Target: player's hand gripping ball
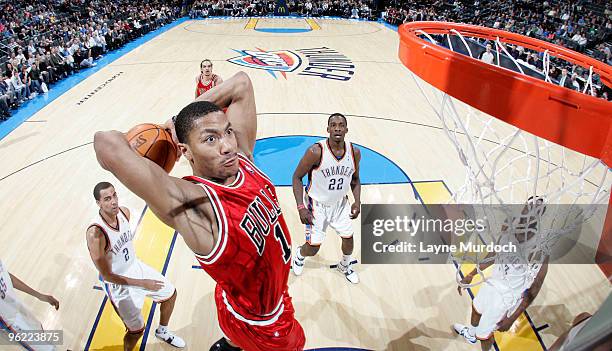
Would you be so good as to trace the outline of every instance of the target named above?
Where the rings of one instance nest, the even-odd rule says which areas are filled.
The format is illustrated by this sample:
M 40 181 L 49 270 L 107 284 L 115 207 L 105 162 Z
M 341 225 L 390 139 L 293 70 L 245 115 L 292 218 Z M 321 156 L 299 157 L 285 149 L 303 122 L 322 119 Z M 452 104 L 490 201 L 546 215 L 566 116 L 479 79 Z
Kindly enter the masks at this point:
M 152 161 L 164 169 L 168 173 L 172 170 L 177 160 L 178 147 L 173 140 L 171 134 L 160 126 L 155 124 L 145 123 L 136 126 L 129 130 L 126 137 L 132 148 L 142 156 Z

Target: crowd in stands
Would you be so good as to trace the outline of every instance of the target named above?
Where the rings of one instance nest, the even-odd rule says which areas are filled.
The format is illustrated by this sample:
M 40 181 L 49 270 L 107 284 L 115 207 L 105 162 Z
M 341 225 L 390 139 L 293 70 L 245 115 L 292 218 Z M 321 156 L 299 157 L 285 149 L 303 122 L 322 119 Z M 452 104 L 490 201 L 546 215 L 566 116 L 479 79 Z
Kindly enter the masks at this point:
M 0 0 L 0 121 L 10 117 L 12 109 L 18 108 L 23 102 L 51 89 L 54 83 L 82 69 L 96 65 L 96 60 L 108 52 L 120 48 L 128 42 L 175 19 L 188 12 L 192 18 L 214 16 L 263 16 L 277 14 L 277 0 L 32 0 L 26 1 Z M 288 0 L 282 14 L 305 16 L 334 16 L 348 18 L 376 20 L 380 16 L 376 6 L 384 2 L 383 20 L 395 25 L 411 21 L 433 20 L 469 23 L 512 31 L 568 47 L 612 65 L 612 2 L 604 0 L 393 0 L 384 1 L 364 0 Z M 549 76 L 558 84 L 583 91 L 588 77 L 588 71 L 555 61 Z M 542 56 L 519 47 L 507 46 L 509 53 L 516 59 L 538 70 L 543 71 Z M 609 98 L 612 92 L 596 80 L 598 96 Z
M 276 0 L 231 1 L 227 0 L 224 1 L 220 0 L 215 1 L 203 0 L 196 0 L 191 7 L 190 12 L 190 18 L 204 18 L 212 16 L 226 16 L 239 17 L 262 16 L 273 15 L 276 7 Z
M 294 1 L 292 0 L 287 2 L 290 12 L 305 16 L 311 16 L 315 17 L 322 16 L 330 16 L 357 19 L 363 19 L 376 20 L 379 18 L 379 14 L 376 10 L 375 2 L 370 0 L 366 1 L 348 1 L 344 0 L 340 1 L 313 1 L 309 0 L 305 1 Z
M 379 16 L 376 10 L 375 1 L 371 0 L 351 1 L 343 0 L 308 0 L 304 1 L 296 0 L 290 0 L 286 1 L 286 9 L 279 13 L 276 8 L 277 0 L 196 0 L 192 7 L 190 13 L 191 18 L 214 16 L 225 16 L 240 17 L 263 16 L 278 14 L 319 17 L 320 16 L 331 16 L 347 18 L 376 20 Z
M 109 51 L 117 49 L 129 42 L 181 16 L 182 2 L 178 0 L 36 0 L 24 1 L 0 0 L 0 121 L 11 117 L 11 111 L 30 99 L 51 89 L 54 83 L 82 69 L 95 66 L 95 61 Z
M 486 47 L 485 52 L 478 56 L 481 60 L 490 64 L 497 64 L 497 50 L 501 54 L 507 54 L 524 67 L 528 67 L 537 72 L 542 74 L 542 78 L 547 79 L 553 83 L 564 87 L 609 100 L 612 100 L 612 91 L 600 81 L 597 75 L 593 75 L 592 80 L 593 84 L 588 84 L 590 72 L 584 67 L 572 65 L 561 59 L 550 57 L 550 64 L 545 68 L 545 63 L 541 53 L 520 46 L 505 44 L 503 49 L 499 47 L 493 42 L 488 42 L 484 39 L 475 39 Z
M 497 28 L 525 35 L 554 43 L 583 53 L 606 63 L 612 66 L 612 2 L 601 0 L 467 0 L 391 0 L 386 2 L 382 18 L 389 23 L 395 25 L 413 21 L 443 21 L 469 23 L 487 27 Z M 564 77 L 562 85 L 582 91 L 590 73 L 582 68 L 566 64 L 559 60 L 553 60 L 553 65 L 549 76 L 559 84 L 563 72 L 569 71 L 568 86 Z M 543 68 L 542 55 L 523 48 L 508 45 L 507 49 L 513 57 L 542 72 Z M 593 94 L 610 100 L 611 91 L 596 80 L 599 89 Z

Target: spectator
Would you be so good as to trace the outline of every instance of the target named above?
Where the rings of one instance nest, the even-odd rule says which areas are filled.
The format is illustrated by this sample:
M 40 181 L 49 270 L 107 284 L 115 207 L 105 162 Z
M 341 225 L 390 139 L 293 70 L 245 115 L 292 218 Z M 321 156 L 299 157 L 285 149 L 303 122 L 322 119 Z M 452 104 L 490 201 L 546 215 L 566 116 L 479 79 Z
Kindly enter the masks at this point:
M 29 77 L 31 84 L 32 90 L 36 92 L 38 94 L 43 93 L 42 87 L 41 84 L 41 73 L 39 68 L 37 64 L 35 62 L 30 69 L 29 73 Z
M 0 74 L 0 118 L 3 121 L 11 117 L 10 110 L 10 102 L 11 100 L 9 88 L 5 81 L 6 77 L 4 74 Z
M 31 81 L 28 70 L 26 66 L 22 66 L 21 70 L 17 73 L 24 87 L 24 95 L 26 99 L 30 99 L 34 97 L 33 96 L 34 92 L 32 90 Z
M 12 75 L 12 67 L 18 67 L 20 63 L 20 60 L 17 58 L 15 53 L 13 52 L 11 52 L 11 56 L 7 64 L 10 63 L 11 65 L 11 69 L 10 71 Z
M 571 77 L 571 89 L 573 89 L 577 91 L 581 91 L 581 86 L 577 78 L 578 78 L 578 74 L 577 73 L 573 73 Z
M 36 52 L 36 49 L 34 45 L 34 41 L 33 40 L 29 40 L 29 42 L 27 48 L 28 55 L 30 58 L 34 56 Z
M 79 64 L 81 68 L 87 68 L 92 67 L 97 65 L 94 61 L 91 55 L 90 51 L 86 51 L 87 55 L 83 60 L 81 60 L 80 64 Z
M 51 61 L 54 67 L 56 67 L 58 76 L 62 78 L 67 76 L 70 72 L 70 67 L 65 61 L 64 57 L 59 53 L 58 48 L 59 47 L 52 47 L 51 50 Z
M 488 64 L 493 64 L 495 59 L 493 54 L 491 51 L 492 47 L 491 44 L 487 44 L 485 50 L 481 56 L 480 60 Z
M 543 64 L 539 57 L 540 56 L 536 53 L 532 53 L 532 64 L 537 70 L 542 71 L 543 69 Z
M 7 62 L 5 68 L 5 75 L 7 78 L 11 78 L 13 73 L 14 67 L 15 67 L 11 62 Z
M 60 53 L 64 59 L 64 61 L 67 67 L 70 71 L 74 71 L 74 59 L 68 45 L 65 45 L 61 47 Z
M 6 93 L 8 94 L 9 100 L 9 106 L 14 107 L 18 106 L 18 97 L 10 79 L 6 74 L 2 74 L 2 85 L 5 89 Z
M 58 72 L 58 69 L 53 62 L 50 51 L 48 51 L 45 55 L 42 60 L 45 64 L 46 62 L 47 70 L 49 71 L 50 79 L 53 83 L 60 79 Z
M 52 83 L 54 78 L 52 74 L 53 73 L 47 63 L 44 56 L 37 54 L 36 59 L 36 61 L 35 61 L 39 68 L 41 72 L 43 79 L 44 82 L 48 85 Z
M 23 100 L 29 98 L 26 94 L 26 87 L 21 80 L 19 74 L 18 70 L 15 68 L 13 68 L 12 75 L 10 79 L 10 81 L 13 87 L 18 103 L 21 103 Z
M 572 89 L 572 85 L 570 80 L 567 75 L 567 68 L 563 68 L 561 71 L 561 75 L 559 78 L 559 85 L 563 87 L 565 87 L 569 89 Z

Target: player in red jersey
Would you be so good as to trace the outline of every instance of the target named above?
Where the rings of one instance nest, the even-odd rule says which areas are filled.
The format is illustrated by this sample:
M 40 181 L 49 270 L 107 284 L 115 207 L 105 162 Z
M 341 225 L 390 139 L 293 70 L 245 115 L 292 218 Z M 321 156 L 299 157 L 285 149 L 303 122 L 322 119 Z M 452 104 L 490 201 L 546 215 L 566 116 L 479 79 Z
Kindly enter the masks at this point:
M 197 98 L 205 92 L 222 83 L 223 79 L 219 76 L 211 72 L 213 65 L 211 59 L 204 59 L 201 63 L 201 73 L 196 76 L 196 85 L 195 98 Z
M 145 200 L 154 213 L 165 223 L 179 232 L 204 269 L 217 283 L 215 295 L 220 327 L 225 337 L 212 346 L 211 350 L 233 350 L 262 351 L 303 350 L 305 339 L 303 329 L 294 317 L 294 311 L 287 284 L 291 258 L 291 238 L 281 211 L 272 182 L 251 162 L 256 133 L 256 113 L 253 87 L 247 74 L 240 72 L 215 89 L 210 90 L 180 111 L 174 123 L 181 150 L 191 165 L 194 176 L 180 179 L 169 176 L 159 166 L 135 153 L 127 142 L 123 133 L 112 131 L 95 133 L 94 146 L 99 161 L 103 168 L 109 170 L 132 191 Z M 227 107 L 227 113 L 222 112 L 221 107 Z

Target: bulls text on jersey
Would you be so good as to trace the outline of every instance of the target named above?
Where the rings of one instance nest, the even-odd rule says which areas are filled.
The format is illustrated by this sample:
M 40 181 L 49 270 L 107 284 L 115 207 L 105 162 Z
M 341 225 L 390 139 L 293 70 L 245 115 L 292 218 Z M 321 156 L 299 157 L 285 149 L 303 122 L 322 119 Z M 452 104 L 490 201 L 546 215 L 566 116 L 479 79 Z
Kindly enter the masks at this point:
M 260 195 L 256 196 L 254 200 L 250 203 L 240 223 L 240 226 L 251 240 L 261 257 L 265 249 L 265 237 L 269 235 L 273 227 L 275 239 L 280 242 L 284 253 L 283 257 L 285 262 L 289 260 L 291 255 L 286 238 L 278 221 L 281 211 L 278 201 L 275 197 L 273 192 L 267 184 L 264 189 L 260 189 Z

